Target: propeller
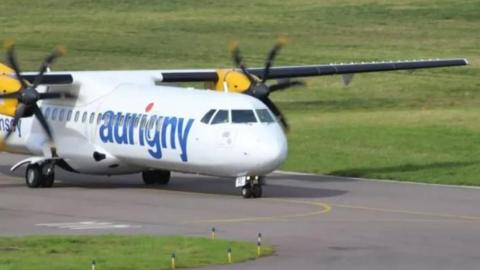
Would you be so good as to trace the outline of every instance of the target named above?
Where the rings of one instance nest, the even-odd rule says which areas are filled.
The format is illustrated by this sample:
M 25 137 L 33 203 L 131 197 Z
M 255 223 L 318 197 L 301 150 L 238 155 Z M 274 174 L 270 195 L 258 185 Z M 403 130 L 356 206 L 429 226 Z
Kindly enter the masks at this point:
M 279 120 L 284 128 L 288 131 L 289 125 L 283 113 L 279 109 L 271 100 L 269 96 L 272 92 L 284 90 L 296 86 L 302 86 L 306 84 L 302 81 L 296 80 L 285 80 L 279 81 L 275 84 L 269 85 L 266 84 L 270 73 L 271 68 L 278 53 L 286 42 L 286 38 L 279 38 L 272 48 L 269 52 L 266 60 L 265 65 L 261 79 L 250 73 L 243 62 L 243 59 L 237 42 L 230 42 L 230 49 L 235 66 L 241 69 L 242 73 L 247 77 L 250 82 L 249 88 L 245 93 L 255 97 L 261 100 L 275 115 Z
M 41 82 L 44 75 L 50 65 L 58 58 L 64 55 L 66 51 L 63 47 L 58 47 L 44 59 L 40 67 L 39 71 L 34 80 L 33 84 L 28 83 L 22 76 L 20 70 L 15 54 L 15 47 L 13 42 L 7 41 L 5 44 L 7 62 L 14 71 L 16 76 L 22 87 L 16 92 L 0 95 L 0 99 L 17 99 L 18 101 L 12 125 L 3 140 L 6 141 L 11 135 L 21 118 L 29 117 L 33 115 L 37 118 L 42 128 L 45 132 L 48 138 L 51 152 L 53 157 L 57 156 L 51 129 L 46 120 L 37 103 L 39 100 L 52 99 L 63 99 L 74 97 L 65 93 L 50 92 L 46 93 L 39 93 L 36 89 Z

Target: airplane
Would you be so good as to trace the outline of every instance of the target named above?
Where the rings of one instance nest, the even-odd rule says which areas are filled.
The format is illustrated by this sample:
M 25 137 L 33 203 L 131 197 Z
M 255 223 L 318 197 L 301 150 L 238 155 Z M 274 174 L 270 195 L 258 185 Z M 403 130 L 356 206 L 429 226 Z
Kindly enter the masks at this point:
M 145 185 L 165 185 L 169 183 L 171 171 L 233 178 L 243 198 L 261 198 L 266 175 L 279 167 L 287 156 L 287 141 L 285 133 L 288 129 L 286 118 L 269 97 L 271 93 L 304 84 L 292 78 L 332 75 L 341 75 L 346 85 L 351 81 L 353 74 L 358 73 L 447 67 L 469 65 L 466 59 L 442 59 L 273 67 L 273 61 L 285 42 L 279 40 L 269 52 L 264 68 L 247 68 L 243 61 L 238 44 L 232 44 L 231 51 L 236 68 L 216 69 L 97 71 L 50 71 L 51 64 L 65 52 L 60 46 L 45 58 L 38 73 L 20 71 L 15 55 L 14 42 L 6 42 L 6 57 L 8 65 L 0 64 L 0 134 L 4 137 L 0 150 L 30 156 L 12 166 L 11 172 L 25 165 L 25 183 L 29 188 L 52 187 L 55 180 L 55 166 L 74 173 L 97 175 L 111 175 L 141 173 Z M 193 89 L 169 84 L 183 82 L 206 82 L 206 89 Z M 277 83 L 267 84 L 273 78 Z

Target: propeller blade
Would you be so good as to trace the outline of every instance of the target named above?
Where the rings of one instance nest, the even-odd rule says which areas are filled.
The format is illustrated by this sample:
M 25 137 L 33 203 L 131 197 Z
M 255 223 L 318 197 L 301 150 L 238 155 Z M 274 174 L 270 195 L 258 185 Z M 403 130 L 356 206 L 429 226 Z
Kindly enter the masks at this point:
M 270 70 L 271 67 L 276 56 L 281 48 L 282 48 L 283 44 L 279 42 L 278 41 L 270 51 L 268 55 L 264 70 L 264 72 L 262 78 L 262 83 L 264 83 L 267 81 Z
M 279 120 L 284 128 L 287 130 L 289 130 L 289 126 L 285 117 L 283 114 L 273 102 L 267 97 L 263 98 L 261 100 L 272 112 Z
M 32 87 L 35 88 L 39 85 L 43 78 L 44 74 L 50 65 L 59 57 L 63 56 L 66 52 L 65 48 L 61 47 L 56 47 L 53 52 L 46 57 L 42 63 L 38 74 L 35 79 L 34 83 Z
M 287 81 L 280 82 L 276 84 L 272 85 L 269 86 L 269 91 L 270 93 L 273 92 L 286 89 L 295 86 L 305 86 L 305 82 L 297 80 L 292 80 L 294 81 L 289 80 L 285 80 Z
M 20 93 L 18 92 L 12 92 L 14 93 L 9 93 L 1 95 L 0 94 L 0 99 L 17 99 L 20 95 Z
M 24 114 L 26 110 L 27 106 L 23 104 L 19 104 L 16 109 L 15 115 L 12 123 L 11 126 L 3 140 L 5 142 L 10 137 L 14 130 L 17 126 L 20 119 Z
M 34 114 L 39 121 L 42 127 L 46 133 L 48 138 L 51 143 L 53 143 L 53 138 L 50 127 L 49 126 L 47 122 L 37 104 L 33 104 L 31 108 L 32 108 Z
M 238 44 L 239 43 L 235 41 L 231 41 L 233 42 L 230 42 L 229 46 L 232 56 L 233 59 L 236 66 L 237 68 L 238 66 L 247 77 L 252 84 L 254 84 L 256 81 L 254 77 L 249 73 L 244 64 L 243 61 Z
M 27 87 L 27 86 L 20 73 L 20 70 L 16 60 L 15 53 L 14 43 L 10 41 L 6 41 L 5 43 L 6 53 L 6 59 L 11 68 L 14 70 L 17 78 L 20 82 L 23 90 Z

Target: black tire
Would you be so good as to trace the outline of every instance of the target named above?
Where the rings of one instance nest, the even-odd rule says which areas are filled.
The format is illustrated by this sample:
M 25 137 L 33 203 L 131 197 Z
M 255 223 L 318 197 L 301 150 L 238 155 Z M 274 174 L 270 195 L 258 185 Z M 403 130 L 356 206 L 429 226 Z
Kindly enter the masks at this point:
M 170 171 L 154 170 L 156 171 L 145 171 L 142 173 L 142 177 L 145 184 L 148 185 L 158 184 L 161 185 L 166 185 L 169 183 L 170 177 L 171 176 Z
M 252 197 L 252 193 L 251 189 L 249 185 L 245 185 L 247 186 L 242 187 L 241 192 L 242 197 L 246 199 L 250 198 Z
M 38 188 L 41 184 L 43 179 L 41 169 L 37 164 L 31 164 L 27 166 L 26 171 L 25 177 L 26 181 L 26 185 L 30 188 Z
M 42 187 L 49 188 L 53 186 L 54 182 L 54 172 L 47 174 L 42 176 L 42 180 L 41 185 Z
M 263 193 L 262 188 L 262 186 L 260 185 L 253 185 L 251 189 L 252 197 L 255 198 L 261 198 Z

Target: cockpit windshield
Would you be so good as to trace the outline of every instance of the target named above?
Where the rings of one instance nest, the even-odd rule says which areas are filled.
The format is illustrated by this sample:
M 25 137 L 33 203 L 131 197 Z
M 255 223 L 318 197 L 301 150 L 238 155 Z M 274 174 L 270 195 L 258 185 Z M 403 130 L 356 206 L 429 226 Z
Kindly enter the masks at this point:
M 232 110 L 232 123 L 255 123 L 258 121 L 257 120 L 254 114 L 253 110 Z
M 256 123 L 260 122 L 263 123 L 271 123 L 275 122 L 275 121 L 268 109 L 259 109 L 253 110 L 245 109 L 221 110 L 211 109 L 202 117 L 201 122 L 205 124 L 216 125 L 214 124 L 233 123 L 233 124 Z
M 214 117 L 211 123 L 212 125 L 216 124 L 227 123 L 229 122 L 229 114 L 227 110 L 219 110 Z
M 265 123 L 271 123 L 275 121 L 267 109 L 257 109 L 256 112 L 260 121 L 260 122 Z

